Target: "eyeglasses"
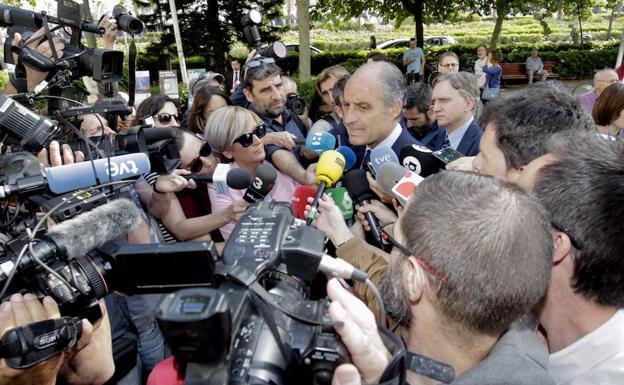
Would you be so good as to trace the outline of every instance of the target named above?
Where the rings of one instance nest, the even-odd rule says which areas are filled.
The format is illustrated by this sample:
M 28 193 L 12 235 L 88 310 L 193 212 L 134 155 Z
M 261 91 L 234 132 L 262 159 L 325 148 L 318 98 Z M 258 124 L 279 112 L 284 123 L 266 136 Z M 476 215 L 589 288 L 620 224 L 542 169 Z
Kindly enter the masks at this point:
M 241 135 L 235 139 L 234 138 L 233 144 L 238 142 L 242 146 L 246 148 L 250 146 L 253 142 L 253 137 L 254 135 L 260 138 L 264 137 L 266 133 L 266 125 L 262 123 L 255 127 L 253 133 L 248 133 Z
M 167 113 L 162 113 L 155 115 L 158 120 L 161 124 L 170 124 L 173 118 L 174 120 L 175 118 L 176 122 L 179 122 L 179 117 L 180 116 Z
M 389 225 L 396 223 L 394 222 L 389 222 L 378 226 L 383 239 L 385 240 L 401 251 L 407 258 L 413 257 L 422 268 L 440 280 L 444 282 L 448 282 L 448 276 L 436 269 L 427 262 L 421 258 L 417 257 L 406 247 L 402 245 L 387 232 L 386 229 Z
M 194 173 L 197 173 L 201 171 L 203 167 L 203 161 L 202 163 L 201 157 L 207 157 L 212 153 L 212 149 L 208 143 L 204 143 L 199 152 L 199 156 L 192 161 L 189 165 L 189 170 Z
M 264 64 L 270 64 L 275 63 L 275 60 L 272 58 L 259 57 L 251 60 L 244 65 L 249 69 L 252 68 L 258 67 Z
M 452 68 L 457 67 L 460 65 L 457 63 L 449 63 L 445 64 L 440 64 L 440 66 L 441 66 L 448 69 L 448 68 Z

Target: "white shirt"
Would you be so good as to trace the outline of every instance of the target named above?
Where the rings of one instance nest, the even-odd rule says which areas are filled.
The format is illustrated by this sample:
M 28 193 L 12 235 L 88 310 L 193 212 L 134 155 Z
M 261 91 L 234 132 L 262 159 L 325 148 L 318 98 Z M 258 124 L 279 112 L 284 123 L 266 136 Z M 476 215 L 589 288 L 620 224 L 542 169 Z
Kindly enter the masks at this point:
M 624 310 L 618 310 L 606 323 L 566 348 L 550 355 L 550 373 L 557 384 L 568 385 L 619 385 L 624 384 Z
M 462 139 L 468 128 L 474 120 L 474 118 L 472 115 L 464 124 L 456 129 L 452 132 L 448 134 L 448 138 L 450 143 L 450 147 L 456 151 Z
M 475 61 L 474 68 L 474 72 L 478 79 L 477 78 L 478 85 L 481 89 L 485 84 L 486 76 L 484 72 L 483 71 L 483 67 L 485 66 L 486 58 L 482 58 L 484 59 L 478 59 Z
M 402 133 L 402 126 L 398 122 L 395 127 L 391 133 L 381 142 L 375 147 L 377 148 L 382 147 L 386 147 L 391 148 Z M 366 149 L 368 151 L 373 149 L 371 148 L 370 148 L 367 144 Z

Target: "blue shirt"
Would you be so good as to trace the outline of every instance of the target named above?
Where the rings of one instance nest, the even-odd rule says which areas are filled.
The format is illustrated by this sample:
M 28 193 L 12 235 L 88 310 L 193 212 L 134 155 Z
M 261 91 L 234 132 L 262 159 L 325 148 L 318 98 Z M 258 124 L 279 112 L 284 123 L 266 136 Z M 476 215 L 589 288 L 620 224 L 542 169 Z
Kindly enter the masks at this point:
M 251 105 L 249 109 L 257 114 L 267 126 L 267 132 L 288 132 L 296 136 L 296 138 L 305 141 L 305 127 L 303 123 L 293 112 L 286 108 L 281 115 L 283 124 L 280 123 L 276 120 L 258 113 Z M 275 151 L 284 148 L 274 145 L 265 146 L 266 159 L 272 162 L 272 156 Z M 302 164 L 306 164 L 308 162 L 301 156 L 299 147 L 295 147 L 292 151 L 293 153 Z
M 416 59 L 408 65 L 406 73 L 420 73 L 421 61 L 424 56 L 424 51 L 419 46 L 414 49 L 410 49 L 405 52 L 403 56 L 403 61 L 414 59 Z
M 500 88 L 500 83 L 502 72 L 502 66 L 483 66 L 483 71 L 486 77 L 486 84 L 487 88 Z

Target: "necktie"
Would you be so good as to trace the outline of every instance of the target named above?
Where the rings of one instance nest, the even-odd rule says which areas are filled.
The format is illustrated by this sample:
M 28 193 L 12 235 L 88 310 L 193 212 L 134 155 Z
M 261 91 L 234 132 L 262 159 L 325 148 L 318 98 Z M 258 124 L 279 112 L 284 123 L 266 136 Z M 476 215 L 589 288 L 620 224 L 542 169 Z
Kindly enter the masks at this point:
M 451 147 L 450 140 L 449 142 L 448 134 L 446 134 L 445 137 L 444 144 L 443 142 L 442 149 L 445 149 Z
M 238 75 L 238 70 L 234 72 L 234 83 L 235 85 L 238 81 L 238 79 L 239 73 Z
M 370 149 L 366 149 L 361 166 L 360 168 L 366 170 L 367 170 L 368 164 L 370 160 L 370 154 L 371 150 Z

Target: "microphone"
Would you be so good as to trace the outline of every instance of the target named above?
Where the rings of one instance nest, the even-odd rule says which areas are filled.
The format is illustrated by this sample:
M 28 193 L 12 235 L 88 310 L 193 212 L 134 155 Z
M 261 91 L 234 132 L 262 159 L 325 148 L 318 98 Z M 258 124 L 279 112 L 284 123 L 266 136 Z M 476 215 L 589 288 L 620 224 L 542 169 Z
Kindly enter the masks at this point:
M 330 187 L 342 177 L 345 165 L 345 159 L 342 154 L 334 150 L 329 150 L 322 153 L 319 159 L 316 170 L 316 184 L 319 186 L 315 197 L 308 212 L 306 224 L 309 226 L 315 218 L 319 200 L 324 192 L 326 187 Z
M 392 189 L 392 192 L 394 196 L 401 205 L 404 207 L 417 185 L 421 183 L 425 179 L 419 175 L 412 172 L 408 171 L 403 178 L 400 179 Z
M 355 169 L 348 172 L 345 176 L 343 182 L 352 197 L 361 205 L 368 205 L 374 197 L 366 177 L 366 171 L 362 169 Z M 382 242 L 378 226 L 378 221 L 374 215 L 369 211 L 365 216 L 371 228 L 372 234 L 376 242 L 381 245 Z
M 398 181 L 402 179 L 408 171 L 407 169 L 397 163 L 384 163 L 380 168 L 378 174 L 377 172 L 376 180 L 378 184 L 387 195 L 392 195 L 392 188 L 396 185 Z
M 241 190 L 249 187 L 252 182 L 252 178 L 251 174 L 248 170 L 240 168 L 235 168 L 229 170 L 226 175 L 226 179 L 225 181 L 228 187 L 238 190 Z M 187 180 L 192 179 L 199 183 L 213 183 L 213 173 L 202 173 L 198 174 L 180 175 Z
M 317 131 L 309 134 L 304 145 L 311 150 L 315 152 L 320 154 L 328 150 L 333 150 L 335 146 L 336 142 L 335 137 L 327 132 L 321 131 Z
M 306 220 L 305 213 L 305 207 L 308 203 L 307 201 L 308 197 L 314 197 L 316 194 L 316 189 L 311 186 L 300 185 L 296 189 L 293 196 L 292 203 L 293 210 L 295 217 L 302 220 Z
M 353 150 L 350 148 L 346 146 L 340 146 L 335 150 L 339 152 L 344 156 L 345 160 L 345 170 L 351 169 L 355 164 L 356 160 L 356 156 Z
M 71 219 L 54 226 L 47 232 L 47 236 L 53 240 L 57 245 L 64 248 L 68 257 L 73 258 L 84 256 L 91 250 L 101 246 L 105 243 L 120 237 L 137 226 L 141 217 L 140 213 L 136 206 L 128 199 L 118 199 L 81 214 Z
M 371 151 L 370 156 L 370 161 L 372 165 L 373 171 L 376 175 L 378 171 L 382 164 L 387 163 L 399 163 L 399 160 L 395 152 L 391 148 L 383 146 L 385 147 L 377 147 Z
M 27 193 L 41 191 L 48 188 L 56 194 L 60 194 L 86 187 L 98 185 L 97 177 L 101 183 L 126 179 L 139 176 L 150 171 L 150 164 L 147 155 L 139 153 L 125 155 L 100 159 L 93 161 L 86 161 L 72 164 L 46 168 L 37 174 L 23 177 L 18 179 L 13 183 L 0 186 L 0 199 L 16 193 Z
M 425 178 L 442 170 L 445 166 L 441 161 L 436 158 L 431 150 L 425 147 L 413 144 L 404 147 L 399 154 L 400 162 L 407 169 Z
M 277 178 L 277 171 L 270 163 L 263 163 L 256 171 L 256 175 L 251 184 L 247 189 L 243 197 L 244 200 L 249 203 L 261 202 L 271 190 Z
M 345 221 L 349 221 L 353 219 L 354 210 L 353 206 L 353 202 L 346 188 L 344 187 L 338 187 L 327 190 L 327 192 L 332 198 L 340 210 L 342 214 Z

